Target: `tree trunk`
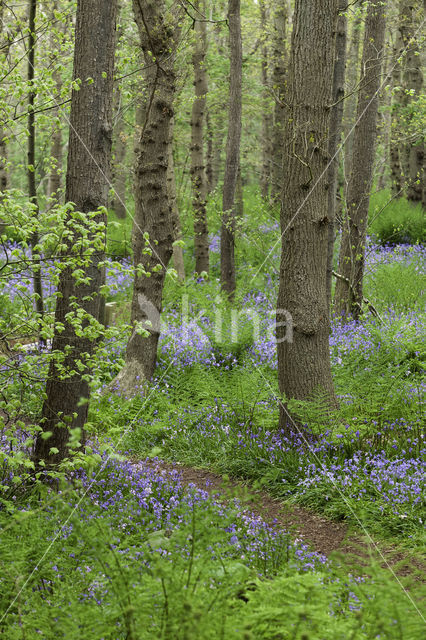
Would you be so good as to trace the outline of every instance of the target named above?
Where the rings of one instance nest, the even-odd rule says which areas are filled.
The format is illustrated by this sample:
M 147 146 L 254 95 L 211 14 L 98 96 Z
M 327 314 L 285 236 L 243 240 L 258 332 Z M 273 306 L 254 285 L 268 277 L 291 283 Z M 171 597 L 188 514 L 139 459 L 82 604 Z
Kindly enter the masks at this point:
M 50 167 L 47 186 L 47 197 L 57 201 L 59 201 L 61 193 L 61 181 L 63 157 L 62 148 L 62 135 L 60 113 L 60 108 L 56 105 L 51 113 L 52 121 L 51 137 L 50 160 Z M 52 31 L 50 39 L 51 55 L 51 62 L 53 69 L 52 73 L 58 99 L 61 94 L 62 86 L 62 81 L 61 74 L 56 65 L 60 49 Z M 52 18 L 55 19 L 55 16 L 58 11 L 58 1 L 54 0 L 52 7 Z
M 112 202 L 112 208 L 118 219 L 126 219 L 126 197 L 127 169 L 125 165 L 126 154 L 127 148 L 125 126 L 124 120 L 122 115 L 121 92 L 117 81 L 114 90 L 115 113 L 114 136 L 115 142 L 113 156 L 113 182 L 114 194 Z
M 401 86 L 402 82 L 402 68 L 400 59 L 403 53 L 404 47 L 404 37 L 406 25 L 405 3 L 401 0 L 399 5 L 398 28 L 396 31 L 393 51 L 391 80 L 393 93 L 391 111 L 390 161 L 392 194 L 398 198 L 402 196 L 405 181 L 403 175 L 400 150 L 401 126 L 401 103 L 404 99 Z
M 424 24 L 424 10 L 419 1 L 415 2 L 407 0 L 401 0 L 407 20 L 407 31 L 405 43 L 406 49 L 403 74 L 403 85 L 407 97 L 406 101 L 407 106 L 421 95 L 423 86 L 422 63 L 422 52 L 419 46 L 419 37 L 423 36 L 418 31 L 418 25 Z M 407 158 L 407 199 L 414 203 L 421 202 L 424 177 L 423 169 L 424 157 L 424 142 L 422 137 L 414 135 L 404 151 Z M 408 121 L 412 118 L 409 114 Z
M 357 109 L 357 122 L 354 134 L 352 166 L 347 195 L 347 219 L 344 221 L 339 259 L 339 273 L 344 277 L 337 279 L 334 302 L 336 314 L 343 317 L 351 316 L 357 320 L 361 313 L 365 248 L 370 193 L 372 182 L 377 132 L 377 121 L 385 29 L 385 20 L 384 9 L 380 0 L 375 0 L 368 5 L 363 47 L 362 70 Z
M 7 142 L 6 133 L 3 127 L 0 124 L 0 204 L 3 198 L 3 194 L 9 187 L 9 175 L 7 167 Z M 9 48 L 8 43 L 8 37 L 4 38 L 3 27 L 4 5 L 3 0 L 0 0 L 0 37 L 1 49 L 0 53 L 1 57 L 1 61 L 6 60 Z M 4 231 L 6 225 L 0 216 L 0 236 Z
M 133 0 L 133 8 L 145 61 L 145 83 L 147 94 L 145 117 L 136 158 L 135 177 L 135 216 L 132 236 L 133 258 L 135 269 L 135 276 L 131 309 L 131 323 L 134 330 L 127 346 L 125 366 L 116 379 L 117 386 L 127 396 L 137 393 L 143 382 L 152 378 L 156 367 L 157 349 L 160 332 L 160 316 L 162 308 L 162 296 L 167 267 L 173 252 L 174 233 L 171 202 L 168 191 L 167 170 L 169 158 L 170 136 L 176 81 L 174 66 L 174 54 L 179 33 L 178 27 L 171 29 L 170 24 L 179 24 L 179 16 L 171 16 L 162 0 Z
M 27 76 L 29 89 L 28 100 L 28 151 L 27 155 L 28 161 L 27 173 L 28 183 L 29 200 L 33 207 L 33 215 L 38 216 L 39 212 L 36 184 L 36 143 L 35 108 L 36 88 L 34 80 L 35 76 L 35 47 L 36 39 L 35 26 L 37 6 L 37 0 L 29 0 L 28 51 L 28 69 Z M 38 259 L 38 252 L 37 247 L 39 238 L 37 230 L 32 236 L 31 241 L 33 264 L 32 268 L 33 276 L 33 285 L 35 297 L 35 310 L 41 319 L 44 313 L 43 296 L 40 261 Z
M 262 43 L 261 52 L 261 79 L 263 95 L 262 98 L 262 127 L 261 131 L 262 161 L 262 167 L 260 181 L 261 194 L 264 199 L 268 199 L 271 179 L 271 156 L 272 152 L 270 135 L 271 131 L 271 117 L 269 101 L 270 101 L 270 90 L 268 74 L 268 58 L 267 35 L 267 12 L 264 0 L 260 0 L 259 4 L 260 14 L 261 38 Z
M 347 22 L 345 13 L 347 0 L 338 0 L 339 12 L 335 42 L 335 53 L 332 96 L 332 105 L 330 117 L 328 151 L 330 160 L 328 171 L 328 207 L 329 227 L 327 273 L 327 284 L 328 308 L 331 315 L 331 301 L 332 279 L 335 234 L 336 203 L 338 187 L 338 173 L 340 152 L 339 147 L 341 140 L 344 97 Z
M 192 60 L 194 73 L 195 98 L 193 102 L 191 121 L 191 170 L 193 197 L 194 221 L 194 234 L 195 268 L 196 273 L 209 272 L 209 243 L 206 210 L 207 184 L 204 160 L 204 136 L 207 84 L 207 76 L 205 68 L 206 44 L 206 25 L 204 21 L 196 20 L 194 25 L 195 37 Z M 194 4 L 195 11 L 201 7 L 201 3 L 197 0 Z
M 221 287 L 231 300 L 234 296 L 236 285 L 235 262 L 234 248 L 235 244 L 235 217 L 234 204 L 240 155 L 242 101 L 242 52 L 240 6 L 240 0 L 229 0 L 228 7 L 229 40 L 230 52 L 230 79 L 229 102 L 228 130 L 226 150 L 226 160 L 223 191 L 222 209 L 221 246 Z
M 209 195 L 214 189 L 213 164 L 213 135 L 211 118 L 209 109 L 206 106 L 206 171 L 207 191 Z
M 378 127 L 378 140 L 379 154 L 377 160 L 378 167 L 377 170 L 376 187 L 379 192 L 387 187 L 389 182 L 388 180 L 390 163 L 390 141 L 392 121 L 391 112 L 392 94 L 386 81 L 386 86 L 383 87 L 379 97 L 379 102 L 382 107 Z M 391 51 L 391 44 L 387 38 L 384 53 L 383 74 L 383 78 L 390 79 L 392 68 L 394 63 Z
M 348 66 L 346 74 L 347 78 L 347 96 L 344 102 L 344 167 L 346 191 L 350 176 L 351 168 L 354 129 L 357 105 L 357 90 L 359 78 L 359 64 L 361 37 L 363 29 L 363 9 L 361 0 L 356 0 L 353 8 L 356 12 L 352 27 L 347 59 L 348 61 Z
M 273 61 L 272 80 L 274 99 L 274 119 L 272 143 L 272 181 L 271 198 L 273 202 L 280 198 L 282 189 L 283 167 L 283 141 L 286 113 L 284 103 L 284 97 L 286 73 L 286 30 L 288 18 L 287 4 L 287 0 L 278 0 L 273 9 L 273 50 L 272 57 Z
M 212 144 L 213 148 L 212 155 L 212 169 L 211 192 L 217 187 L 221 175 L 222 159 L 222 152 L 224 136 L 224 132 L 225 120 L 223 110 L 220 110 L 216 118 L 216 126 L 214 127 L 214 131 Z
M 280 269 L 280 280 L 277 307 L 277 341 L 279 389 L 286 399 L 310 399 L 318 392 L 325 395 L 330 406 L 334 407 L 336 403 L 330 365 L 329 340 L 330 323 L 327 302 L 326 272 L 327 262 L 327 250 L 330 222 L 328 211 L 328 180 L 327 176 L 329 119 L 334 63 L 334 36 L 337 16 L 337 0 L 321 0 L 311 3 L 301 0 L 296 0 L 291 46 L 288 82 L 285 99 L 290 111 L 285 130 L 283 190 L 281 209 L 282 250 Z M 288 431 L 292 425 L 285 405 L 280 403 L 280 426 Z
M 173 235 L 174 243 L 177 241 L 182 241 L 182 232 L 177 200 L 173 152 L 173 137 L 174 123 L 172 118 L 170 126 L 170 139 L 168 151 L 167 179 L 169 200 L 172 213 L 173 231 Z M 185 282 L 185 272 L 183 248 L 180 244 L 174 244 L 173 245 L 173 261 L 179 282 Z
M 81 89 L 72 91 L 65 201 L 74 203 L 77 212 L 92 214 L 107 205 L 112 131 L 112 104 L 116 11 L 116 0 L 78 0 L 77 5 L 73 79 L 81 79 Z M 75 266 L 69 266 L 61 273 L 55 316 L 55 326 L 62 326 L 62 330 L 56 329 L 51 350 L 64 353 L 64 361 L 51 360 L 46 389 L 46 399 L 43 406 L 41 424 L 44 431 L 53 433 L 46 441 L 40 436 L 36 440 L 35 461 L 45 460 L 48 465 L 58 464 L 68 453 L 69 429 L 81 428 L 80 442 L 84 442 L 84 427 L 87 417 L 90 392 L 88 381 L 91 369 L 90 360 L 97 337 L 84 331 L 90 318 L 96 321 L 99 316 L 99 292 L 102 276 L 99 264 L 104 259 L 104 250 L 96 250 L 91 256 L 91 246 L 83 255 L 88 262 L 86 266 L 79 265 L 85 277 L 90 278 L 89 284 L 79 284 L 73 275 Z M 71 212 L 66 222 L 66 230 L 69 235 L 67 252 L 72 252 L 76 244 L 82 241 L 82 236 L 76 228 L 75 218 Z M 75 308 L 75 300 L 88 317 L 83 323 L 83 336 L 73 323 L 78 317 L 78 312 Z M 94 218 L 95 224 L 107 223 L 104 213 L 97 213 Z M 93 79 L 92 84 L 86 81 L 89 77 Z

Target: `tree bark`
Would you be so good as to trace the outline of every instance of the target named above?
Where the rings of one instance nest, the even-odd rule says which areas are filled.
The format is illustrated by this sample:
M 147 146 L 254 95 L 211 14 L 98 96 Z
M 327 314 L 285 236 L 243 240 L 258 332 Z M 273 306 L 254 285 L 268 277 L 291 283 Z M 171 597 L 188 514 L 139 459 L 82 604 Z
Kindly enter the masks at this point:
M 402 73 L 401 58 L 404 48 L 404 42 L 407 18 L 405 10 L 405 2 L 401 0 L 399 6 L 398 27 L 396 31 L 393 50 L 392 71 L 391 77 L 393 93 L 391 111 L 390 161 L 392 194 L 397 198 L 402 197 L 405 181 L 402 168 L 402 161 L 400 149 L 401 143 L 401 104 L 404 100 L 402 89 Z
M 168 151 L 167 179 L 168 189 L 168 193 L 172 215 L 173 228 L 174 236 L 173 234 L 174 243 L 177 241 L 182 241 L 182 232 L 177 200 L 175 174 L 173 152 L 173 138 L 174 122 L 172 118 L 170 126 L 170 139 Z M 173 261 L 179 282 L 185 282 L 185 272 L 183 248 L 180 244 L 173 244 Z
M 384 9 L 380 0 L 374 0 L 368 5 L 365 29 L 362 62 L 362 71 L 357 108 L 357 122 L 354 134 L 352 166 L 347 195 L 347 218 L 343 223 L 342 239 L 339 258 L 339 272 L 345 279 L 337 279 L 334 302 L 336 314 L 343 317 L 351 316 L 357 320 L 360 316 L 363 297 L 363 277 L 369 201 L 372 182 L 377 132 L 377 121 L 385 29 L 385 20 Z
M 273 62 L 272 75 L 272 81 L 274 97 L 274 116 L 272 146 L 272 181 L 271 198 L 273 202 L 278 201 L 281 195 L 283 172 L 283 142 L 286 114 L 284 102 L 284 97 L 286 74 L 286 30 L 288 18 L 287 0 L 278 0 L 273 9 L 273 47 L 272 58 Z
M 193 197 L 194 221 L 194 234 L 195 268 L 196 273 L 209 272 L 209 245 L 207 219 L 206 211 L 207 185 L 204 157 L 204 136 L 207 87 L 207 76 L 205 66 L 205 61 L 207 41 L 206 36 L 206 25 L 204 21 L 196 20 L 194 25 L 195 39 L 192 59 L 194 75 L 195 98 L 193 102 L 191 121 L 191 170 Z M 196 10 L 201 9 L 201 4 L 198 0 L 193 4 Z
M 107 207 L 112 131 L 112 104 L 116 11 L 117 7 L 116 0 L 78 0 L 77 6 L 73 78 L 81 80 L 81 89 L 72 91 L 66 184 L 66 201 L 75 203 L 76 211 L 83 213 L 95 213 L 101 207 Z M 51 361 L 46 388 L 46 399 L 43 406 L 41 424 L 44 431 L 52 433 L 51 437 L 45 440 L 40 436 L 36 440 L 35 461 L 43 460 L 49 465 L 57 464 L 68 455 L 69 429 L 79 428 L 83 431 L 79 441 L 84 442 L 84 426 L 86 421 L 90 394 L 88 379 L 90 372 L 90 361 L 96 339 L 78 331 L 73 325 L 78 313 L 75 308 L 75 300 L 83 311 L 96 321 L 99 316 L 100 299 L 99 290 L 102 279 L 102 271 L 99 265 L 104 258 L 104 250 L 95 250 L 91 256 L 90 252 L 84 252 L 86 266 L 79 266 L 90 280 L 88 284 L 78 284 L 73 274 L 74 266 L 68 266 L 61 272 L 55 316 L 55 326 L 62 325 L 63 329 L 56 329 L 51 350 L 64 353 L 64 361 L 59 365 L 55 360 Z M 72 252 L 75 245 L 83 238 L 75 227 L 75 219 L 71 213 L 66 222 L 68 252 Z M 106 216 L 99 212 L 94 216 L 95 223 L 106 223 Z M 89 77 L 93 82 L 86 82 Z M 57 453 L 51 452 L 54 447 Z
M 52 119 L 50 158 L 50 167 L 47 186 L 47 197 L 59 202 L 61 194 L 61 181 L 63 157 L 62 148 L 62 135 L 60 115 L 60 108 L 56 105 L 51 113 Z M 58 43 L 55 39 L 53 31 L 50 38 L 51 56 L 51 62 L 53 69 L 52 73 L 58 99 L 61 94 L 62 86 L 62 81 L 61 74 L 56 65 L 58 58 Z M 52 7 L 52 17 L 54 20 L 58 10 L 58 1 L 54 0 Z
M 27 171 L 29 200 L 34 208 L 33 215 L 38 216 L 39 212 L 36 184 L 36 138 L 35 111 L 36 88 L 34 79 L 35 77 L 35 47 L 36 39 L 35 26 L 37 7 L 37 0 L 29 0 L 28 47 L 28 59 L 27 76 L 29 89 L 28 100 L 28 150 L 27 154 L 28 162 Z M 38 259 L 38 254 L 37 247 L 39 240 L 38 232 L 34 232 L 31 241 L 33 264 L 32 270 L 33 284 L 35 299 L 35 309 L 40 318 L 43 318 L 44 310 L 40 262 Z
M 7 168 L 7 160 L 8 156 L 7 149 L 7 137 L 4 128 L 0 125 L 0 204 L 2 199 L 2 195 L 9 187 L 9 174 Z M 0 53 L 2 61 L 6 60 L 9 49 L 9 41 L 8 36 L 4 34 L 3 20 L 4 18 L 4 5 L 3 0 L 0 0 L 0 35 L 1 49 Z M 5 225 L 0 216 L 0 235 L 4 232 Z
M 133 258 L 135 269 L 135 276 L 131 309 L 131 323 L 134 329 L 126 349 L 126 363 L 116 380 L 116 385 L 127 396 L 135 394 L 144 382 L 151 379 L 155 371 L 160 330 L 160 316 L 162 308 L 162 296 L 167 267 L 172 256 L 174 236 L 172 210 L 167 181 L 167 170 L 169 158 L 170 136 L 176 81 L 174 66 L 174 55 L 180 28 L 170 26 L 179 23 L 179 17 L 171 16 L 163 0 L 133 0 L 133 8 L 145 62 L 145 82 L 147 97 L 144 122 L 136 155 L 135 180 L 135 216 L 132 236 Z M 137 330 L 139 326 L 147 336 Z
M 406 102 L 407 106 L 421 95 L 423 86 L 422 63 L 422 53 L 419 47 L 419 39 L 422 35 L 418 30 L 418 25 L 424 24 L 424 10 L 419 1 L 415 2 L 407 0 L 401 0 L 407 20 L 407 32 L 405 41 L 406 53 L 404 60 L 403 81 L 404 89 L 407 97 Z M 413 134 L 405 150 L 405 155 L 407 159 L 407 199 L 414 203 L 421 202 L 424 177 L 423 167 L 424 161 L 424 139 Z M 409 122 L 412 118 L 412 113 L 407 116 Z
M 234 250 L 235 246 L 235 218 L 234 203 L 240 156 L 242 101 L 242 52 L 241 31 L 240 0 L 229 0 L 228 7 L 229 40 L 230 52 L 230 79 L 228 129 L 226 152 L 226 160 L 223 191 L 222 209 L 221 246 L 221 286 L 223 291 L 231 300 L 234 296 L 236 285 L 235 260 Z
M 345 200 L 347 193 L 347 185 L 350 179 L 354 129 L 357 105 L 357 92 L 359 77 L 359 63 L 361 38 L 363 30 L 363 21 L 362 0 L 356 0 L 354 7 L 356 13 L 353 21 L 349 45 L 347 58 L 349 62 L 346 75 L 347 96 L 344 102 L 344 162 L 345 184 Z
M 119 219 L 126 219 L 126 198 L 127 176 L 127 169 L 125 165 L 127 146 L 125 127 L 124 119 L 122 115 L 121 92 L 117 81 L 114 91 L 115 115 L 114 133 L 115 147 L 113 153 L 114 162 L 113 167 L 113 182 L 114 194 L 112 202 L 112 208 Z
M 260 180 L 260 188 L 262 197 L 266 200 L 269 196 L 271 177 L 271 157 L 272 153 L 271 144 L 271 115 L 269 107 L 270 95 L 270 90 L 268 74 L 268 58 L 267 35 L 267 12 L 264 0 L 259 0 L 261 36 L 262 45 L 261 48 L 261 81 L 263 94 L 262 98 L 262 126 L 261 130 L 262 162 L 262 166 Z
M 327 284 L 328 308 L 331 315 L 331 302 L 333 259 L 334 255 L 336 204 L 338 187 L 338 173 L 340 152 L 338 151 L 341 139 L 343 114 L 346 53 L 347 20 L 345 13 L 347 0 L 338 0 L 339 14 L 337 21 L 335 44 L 335 54 L 332 93 L 332 105 L 330 116 L 328 151 L 330 160 L 328 171 L 328 206 L 329 228 L 327 270 Z
M 328 211 L 328 181 L 327 177 L 329 117 L 332 90 L 334 57 L 334 42 L 337 14 L 337 0 L 319 0 L 312 3 L 296 0 L 291 46 L 288 82 L 285 98 L 289 111 L 285 132 L 283 189 L 281 212 L 282 249 L 277 307 L 277 341 L 279 389 L 286 399 L 311 399 L 317 392 L 324 394 L 331 408 L 336 404 L 330 364 L 329 341 L 330 324 L 327 303 L 326 274 L 328 241 L 330 222 Z M 291 425 L 285 405 L 280 403 L 280 427 L 289 430 Z
M 213 191 L 214 187 L 213 166 L 213 135 L 211 118 L 210 111 L 208 107 L 206 107 L 206 170 L 207 192 L 209 194 Z

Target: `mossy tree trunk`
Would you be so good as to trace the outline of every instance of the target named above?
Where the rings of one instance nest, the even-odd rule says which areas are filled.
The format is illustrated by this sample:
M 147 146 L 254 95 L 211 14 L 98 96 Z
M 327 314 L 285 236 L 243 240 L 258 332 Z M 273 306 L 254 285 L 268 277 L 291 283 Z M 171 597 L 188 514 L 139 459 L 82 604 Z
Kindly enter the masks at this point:
M 319 0 L 312 3 L 296 0 L 295 7 L 288 78 L 285 99 L 289 111 L 285 129 L 283 188 L 281 207 L 282 248 L 277 306 L 277 344 L 279 389 L 286 399 L 310 399 L 318 392 L 324 395 L 329 406 L 334 407 L 336 403 L 330 364 L 329 341 L 330 322 L 327 301 L 326 270 L 330 222 L 328 210 L 328 183 L 327 174 L 329 125 L 334 63 L 334 38 L 338 4 L 337 0 Z M 292 422 L 285 404 L 280 403 L 280 427 L 290 431 Z
M 236 285 L 235 258 L 235 212 L 234 207 L 240 157 L 241 125 L 242 109 L 242 52 L 241 29 L 240 0 L 229 0 L 228 7 L 229 40 L 230 52 L 230 82 L 229 97 L 228 130 L 226 149 L 226 157 L 222 205 L 221 248 L 221 290 L 232 300 L 234 296 Z
M 132 235 L 133 256 L 135 275 L 131 308 L 131 321 L 133 332 L 126 349 L 126 362 L 115 383 L 125 395 L 133 395 L 144 382 L 152 378 L 156 366 L 164 283 L 169 262 L 173 253 L 174 234 L 172 205 L 169 193 L 167 174 L 168 169 L 176 80 L 174 65 L 175 55 L 179 34 L 180 8 L 177 16 L 167 12 L 165 1 L 143 0 L 133 0 L 134 15 L 138 28 L 145 66 L 146 103 L 144 121 L 136 154 L 135 179 L 135 216 Z
M 335 41 L 335 53 L 332 94 L 332 105 L 330 116 L 329 141 L 328 148 L 329 153 L 328 184 L 328 205 L 329 227 L 327 271 L 327 291 L 329 312 L 331 312 L 332 277 L 335 236 L 335 225 L 338 184 L 338 174 L 340 153 L 339 148 L 341 140 L 344 98 L 347 22 L 345 12 L 347 4 L 346 0 L 339 0 L 339 15 L 337 21 Z
M 385 16 L 383 4 L 380 0 L 374 0 L 368 5 L 364 37 L 362 61 L 362 74 L 359 91 L 357 108 L 356 125 L 354 133 L 351 169 L 347 192 L 347 208 L 346 217 L 343 223 L 342 238 L 339 259 L 339 274 L 344 277 L 337 279 L 334 300 L 334 309 L 336 314 L 343 317 L 351 317 L 358 319 L 362 310 L 365 249 L 370 193 L 372 184 L 377 132 L 377 122 L 385 32 Z
M 112 125 L 112 105 L 116 12 L 116 0 L 78 0 L 77 5 L 73 78 L 81 80 L 81 89 L 72 91 L 65 201 L 75 203 L 77 212 L 94 214 L 101 207 L 106 207 L 108 198 L 108 181 L 111 153 Z M 37 464 L 43 459 L 48 466 L 57 464 L 68 455 L 69 430 L 76 428 L 84 429 L 88 413 L 90 362 L 97 336 L 86 332 L 90 318 L 99 319 L 100 298 L 99 291 L 102 281 L 102 270 L 99 265 L 105 256 L 103 250 L 94 250 L 83 270 L 89 284 L 79 284 L 73 274 L 74 267 L 69 266 L 61 272 L 55 316 L 55 332 L 51 350 L 65 354 L 63 361 L 51 360 L 42 413 L 41 426 L 45 432 L 51 432 L 51 436 L 45 440 L 40 433 L 36 440 L 35 457 Z M 71 214 L 65 223 L 69 239 L 67 252 L 72 252 L 72 247 L 83 239 L 75 227 L 75 220 Z M 82 336 L 75 324 L 79 312 L 75 308 L 75 300 L 88 318 L 82 325 Z M 96 213 L 94 223 L 106 223 L 105 214 Z M 86 78 L 93 78 L 93 83 L 87 83 Z M 84 443 L 84 430 L 79 440 Z
M 194 27 L 194 40 L 192 60 L 194 77 L 195 98 L 193 102 L 191 120 L 191 169 L 194 217 L 194 235 L 195 269 L 196 273 L 209 272 L 209 242 L 206 210 L 207 188 L 207 182 L 204 155 L 204 136 L 206 116 L 206 100 L 208 87 L 205 63 L 207 45 L 206 30 L 206 24 L 204 20 L 196 20 Z M 203 4 L 198 0 L 193 4 L 196 10 L 203 10 Z

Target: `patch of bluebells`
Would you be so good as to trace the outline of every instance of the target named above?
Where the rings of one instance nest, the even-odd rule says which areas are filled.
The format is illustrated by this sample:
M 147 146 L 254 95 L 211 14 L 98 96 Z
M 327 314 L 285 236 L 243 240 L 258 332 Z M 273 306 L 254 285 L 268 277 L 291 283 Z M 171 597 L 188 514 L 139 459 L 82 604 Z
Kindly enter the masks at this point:
M 91 555 L 86 552 L 87 544 L 80 532 L 96 521 L 100 528 L 111 532 L 112 540 L 109 546 L 125 565 L 131 565 L 141 574 L 150 569 L 153 553 L 162 558 L 162 562 L 176 564 L 177 560 L 189 560 L 191 555 L 191 541 L 186 534 L 179 539 L 174 536 L 172 546 L 164 543 L 164 534 L 169 540 L 175 532 L 191 530 L 192 519 L 195 518 L 196 545 L 201 545 L 197 538 L 214 523 L 215 533 L 207 550 L 213 562 L 221 563 L 229 559 L 236 559 L 263 576 L 273 575 L 284 563 L 295 572 L 314 571 L 327 564 L 326 557 L 309 549 L 303 542 L 291 540 L 288 533 L 268 524 L 259 516 L 243 508 L 237 499 L 226 505 L 218 495 L 210 496 L 208 492 L 193 485 L 183 486 L 178 471 L 164 471 L 151 461 L 131 462 L 127 460 L 109 459 L 105 457 L 101 468 L 89 474 L 83 471 L 74 472 L 72 480 L 80 487 L 74 495 L 75 503 L 67 497 L 70 508 L 74 510 L 79 524 L 76 528 L 71 521 L 52 530 L 51 538 L 66 541 L 72 537 L 72 549 L 68 561 L 86 583 L 86 588 L 81 594 L 81 600 L 91 600 L 107 606 L 110 596 L 108 586 L 109 578 L 104 571 L 100 573 Z M 51 567 L 57 578 L 61 579 L 57 558 Z M 55 509 L 48 506 L 47 510 L 55 520 Z
M 367 273 L 373 270 L 379 265 L 398 263 L 407 266 L 414 263 L 420 271 L 422 263 L 426 264 L 426 246 L 421 244 L 415 245 L 408 244 L 388 245 L 384 245 L 376 244 L 372 238 L 369 237 L 366 248 L 366 263 L 365 267 Z
M 274 428 L 265 429 L 246 421 L 227 405 L 218 403 L 212 408 L 197 409 L 187 408 L 175 415 L 174 424 L 169 426 L 165 443 L 184 438 L 188 448 L 199 451 L 203 449 L 214 459 L 216 455 L 229 455 L 233 460 L 244 459 L 246 466 L 250 460 L 257 466 L 281 471 L 283 485 L 282 494 L 292 495 L 299 499 L 306 497 L 319 488 L 325 494 L 324 484 L 349 498 L 376 505 L 380 514 L 386 510 L 402 519 L 418 522 L 424 510 L 422 499 L 425 490 L 426 468 L 425 462 L 426 448 L 422 431 L 401 419 L 380 425 L 370 424 L 361 431 L 347 425 L 345 432 L 336 434 L 327 430 L 319 435 L 314 433 L 305 425 L 303 431 L 289 435 L 286 431 Z M 257 411 L 273 411 L 276 401 L 272 398 L 258 403 Z

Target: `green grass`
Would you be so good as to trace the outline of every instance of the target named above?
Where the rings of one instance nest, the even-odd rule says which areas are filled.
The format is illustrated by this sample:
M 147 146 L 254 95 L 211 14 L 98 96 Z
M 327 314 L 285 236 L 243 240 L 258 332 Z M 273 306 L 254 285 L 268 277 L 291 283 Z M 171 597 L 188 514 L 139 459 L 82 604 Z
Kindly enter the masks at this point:
M 386 189 L 373 194 L 370 199 L 369 220 L 369 233 L 374 235 L 383 244 L 391 244 L 406 243 L 413 244 L 426 242 L 426 219 L 425 212 L 421 204 L 414 205 L 408 201 L 404 197 L 394 198 L 389 190 Z

